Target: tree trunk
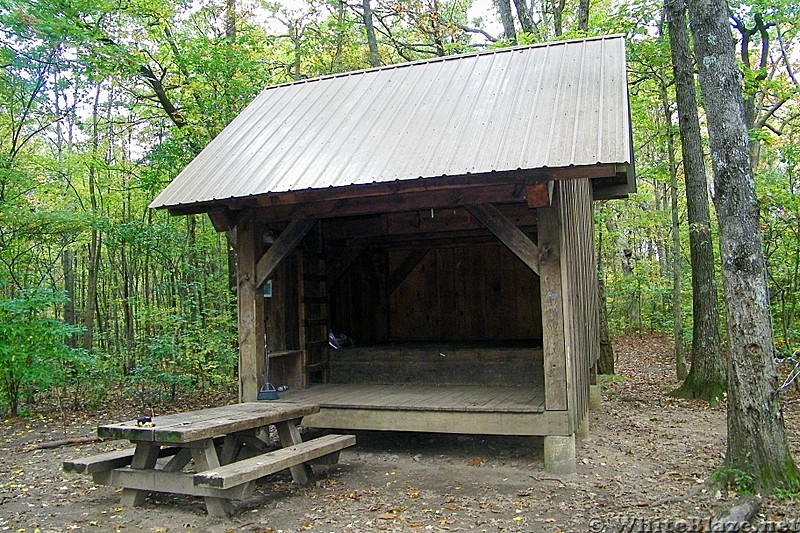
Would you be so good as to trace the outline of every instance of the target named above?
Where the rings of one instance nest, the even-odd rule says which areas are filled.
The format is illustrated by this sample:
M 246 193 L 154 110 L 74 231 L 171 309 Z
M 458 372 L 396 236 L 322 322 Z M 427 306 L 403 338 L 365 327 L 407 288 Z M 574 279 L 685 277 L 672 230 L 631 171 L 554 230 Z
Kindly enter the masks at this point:
M 519 21 L 523 31 L 534 34 L 536 29 L 529 9 L 526 0 L 514 0 L 515 5 Z
M 381 63 L 377 41 L 374 27 L 372 9 L 371 10 L 370 0 L 362 0 L 362 14 L 365 27 L 369 50 L 368 60 L 370 65 L 373 67 L 379 67 Z
M 553 12 L 553 21 L 554 33 L 556 37 L 560 37 L 563 33 L 563 11 L 565 7 L 565 0 L 553 0 L 552 6 Z
M 608 326 L 606 300 L 604 266 L 602 248 L 603 226 L 599 223 L 598 228 L 597 261 L 598 295 L 599 297 L 599 354 L 597 366 L 597 373 L 608 375 L 615 374 L 615 359 Z
M 231 41 L 235 41 L 237 36 L 236 23 L 236 0 L 226 0 L 225 29 L 226 37 Z
M 578 29 L 583 32 L 588 32 L 589 20 L 589 14 L 590 4 L 589 0 L 579 0 L 578 11 L 577 15 L 578 23 Z
M 97 229 L 93 227 L 88 248 L 88 264 L 86 298 L 84 313 L 83 349 L 89 350 L 93 349 L 94 337 L 94 323 L 97 301 L 97 292 L 100 255 L 101 237 Z M 93 108 L 93 126 L 92 149 L 94 155 L 98 157 L 99 145 L 99 137 L 98 128 L 101 87 L 98 83 Z M 96 187 L 96 168 L 93 163 L 88 170 L 88 186 L 92 213 L 96 213 L 98 209 L 98 203 Z
M 721 258 L 727 310 L 729 351 L 728 380 L 728 440 L 725 464 L 729 472 L 743 471 L 753 478 L 755 490 L 770 493 L 780 487 L 795 490 L 800 484 L 800 476 L 788 448 L 774 365 L 774 341 L 768 305 L 764 258 L 759 225 L 759 214 L 753 174 L 751 170 L 747 128 L 744 121 L 744 108 L 740 73 L 734 56 L 728 15 L 729 11 L 725 0 L 688 0 L 688 4 L 710 137 L 710 149 L 715 179 L 715 203 L 719 221 Z
M 662 84 L 662 105 L 665 117 L 665 124 L 667 131 L 667 146 L 670 181 L 670 190 L 669 194 L 670 200 L 672 247 L 671 252 L 671 262 L 670 267 L 672 279 L 672 299 L 674 354 L 676 369 L 676 375 L 679 380 L 685 379 L 688 374 L 686 356 L 683 338 L 682 305 L 681 292 L 682 288 L 681 277 L 681 251 L 679 230 L 680 222 L 678 214 L 677 165 L 672 124 L 672 110 L 667 94 L 667 87 Z
M 511 7 L 511 0 L 497 0 L 497 7 L 503 27 L 504 38 L 514 44 L 517 44 L 517 38 L 514 19 Z
M 67 299 L 64 304 L 63 313 L 64 322 L 71 325 L 76 325 L 75 288 L 74 257 L 74 253 L 69 249 L 64 249 L 62 256 L 62 265 L 64 277 L 64 288 Z M 66 339 L 66 344 L 71 347 L 76 347 L 76 337 L 72 335 Z
M 684 0 L 665 0 L 665 7 L 669 23 L 669 31 L 681 140 L 687 201 L 692 279 L 692 302 L 693 326 L 690 370 L 682 386 L 672 393 L 674 396 L 703 399 L 715 404 L 721 399 L 726 388 L 725 363 L 720 339 L 716 284 L 705 165 L 696 100 L 692 57 L 690 51 Z

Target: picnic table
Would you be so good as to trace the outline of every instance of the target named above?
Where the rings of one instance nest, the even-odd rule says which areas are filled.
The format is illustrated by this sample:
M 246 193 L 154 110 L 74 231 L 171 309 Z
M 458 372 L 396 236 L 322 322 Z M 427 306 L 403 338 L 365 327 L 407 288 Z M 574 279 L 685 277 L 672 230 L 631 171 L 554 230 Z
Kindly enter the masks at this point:
M 111 452 L 63 462 L 64 471 L 92 474 L 96 483 L 123 488 L 122 503 L 128 506 L 141 506 L 149 492 L 164 492 L 204 497 L 209 515 L 229 517 L 232 513 L 231 500 L 243 499 L 251 495 L 256 479 L 289 468 L 295 483 L 306 484 L 313 478 L 309 461 L 321 459 L 333 464 L 337 462 L 340 449 L 356 444 L 353 435 L 327 435 L 303 442 L 297 426 L 302 417 L 319 411 L 319 405 L 274 402 L 251 402 L 154 417 L 147 423 L 137 420 L 98 426 L 98 436 L 105 439 L 127 439 L 136 445 L 134 449 Z M 279 437 L 281 448 L 270 451 L 269 427 L 274 426 Z M 194 468 L 187 468 L 193 462 Z

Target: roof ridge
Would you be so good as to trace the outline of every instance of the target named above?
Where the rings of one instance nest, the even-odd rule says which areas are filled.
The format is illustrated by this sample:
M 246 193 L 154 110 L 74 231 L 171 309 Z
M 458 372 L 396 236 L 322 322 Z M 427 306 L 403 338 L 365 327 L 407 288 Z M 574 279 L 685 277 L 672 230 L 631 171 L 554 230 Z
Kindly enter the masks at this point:
M 347 77 L 426 64 L 459 60 L 474 57 L 499 54 L 539 48 L 568 45 L 600 40 L 624 39 L 626 35 L 619 33 L 614 34 L 568 39 L 523 45 L 519 45 L 464 53 L 423 59 L 368 68 L 323 75 L 305 79 L 281 83 L 264 87 L 263 91 L 339 78 Z

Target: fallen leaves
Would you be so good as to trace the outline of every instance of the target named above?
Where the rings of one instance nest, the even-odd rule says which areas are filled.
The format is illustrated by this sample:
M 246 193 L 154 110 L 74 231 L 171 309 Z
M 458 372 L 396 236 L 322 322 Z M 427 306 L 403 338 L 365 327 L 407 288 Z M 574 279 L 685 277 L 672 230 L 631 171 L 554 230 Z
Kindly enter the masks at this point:
M 484 465 L 485 464 L 485 460 L 481 457 L 475 457 L 475 458 L 468 460 L 467 463 L 470 466 L 476 467 L 480 467 Z

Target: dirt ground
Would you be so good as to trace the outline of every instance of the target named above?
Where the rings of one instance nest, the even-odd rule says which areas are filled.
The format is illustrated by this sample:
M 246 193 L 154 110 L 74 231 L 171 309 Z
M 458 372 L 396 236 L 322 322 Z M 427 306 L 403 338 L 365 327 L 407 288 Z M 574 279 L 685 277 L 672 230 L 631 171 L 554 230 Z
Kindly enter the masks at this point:
M 287 473 L 277 474 L 260 483 L 253 497 L 237 505 L 238 514 L 230 519 L 209 517 L 200 498 L 153 495 L 143 507 L 131 509 L 119 506 L 120 494 L 111 487 L 93 485 L 89 476 L 61 472 L 62 460 L 129 446 L 121 440 L 33 451 L 29 445 L 71 436 L 91 435 L 98 424 L 130 418 L 136 414 L 120 409 L 99 414 L 75 414 L 68 420 L 48 416 L 3 421 L 0 445 L 0 531 L 30 532 L 83 531 L 208 532 L 352 532 L 389 531 L 409 533 L 435 531 L 570 532 L 629 531 L 707 531 L 706 519 L 731 506 L 735 495 L 708 490 L 704 483 L 722 459 L 725 448 L 725 411 L 699 403 L 669 398 L 666 393 L 675 388 L 669 343 L 664 339 L 632 337 L 617 342 L 619 379 L 603 381 L 603 407 L 590 414 L 590 435 L 577 443 L 577 474 L 559 479 L 543 472 L 542 439 L 429 434 L 357 433 L 358 445 L 343 452 L 340 464 L 319 470 L 318 481 L 311 486 L 296 487 Z M 753 522 L 789 522 L 800 520 L 800 501 L 767 499 Z M 787 426 L 796 458 L 800 442 L 797 429 L 800 416 L 800 401 L 794 391 L 784 400 Z

